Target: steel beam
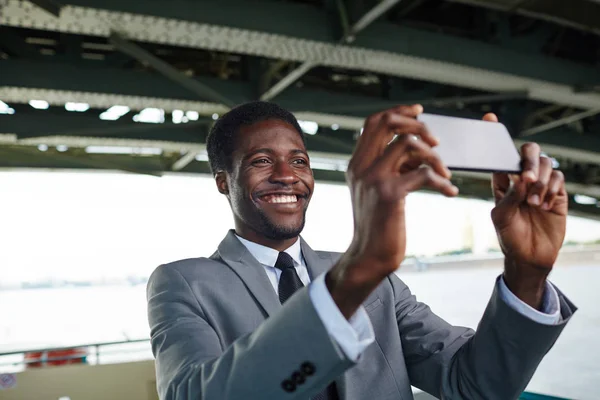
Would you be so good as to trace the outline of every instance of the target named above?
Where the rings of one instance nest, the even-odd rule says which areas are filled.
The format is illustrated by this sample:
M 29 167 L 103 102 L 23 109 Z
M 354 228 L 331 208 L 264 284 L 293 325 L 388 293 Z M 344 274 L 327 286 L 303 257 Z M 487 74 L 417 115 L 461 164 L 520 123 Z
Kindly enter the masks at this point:
M 195 159 L 198 154 L 200 154 L 200 151 L 189 151 L 186 153 L 172 165 L 171 169 L 174 171 L 180 171 L 183 169 Z
M 59 18 L 51 18 L 26 2 L 15 0 L 4 0 L 7 4 L 0 18 L 0 23 L 5 25 L 107 37 L 113 29 L 123 33 L 132 40 L 239 53 L 300 62 L 309 61 L 318 62 L 328 56 L 325 65 L 376 72 L 398 76 L 407 76 L 455 85 L 479 88 L 485 90 L 521 90 L 533 87 L 532 97 L 547 101 L 570 104 L 575 100 L 579 103 L 590 101 L 581 93 L 568 101 L 566 90 L 571 94 L 573 86 L 595 84 L 599 81 L 597 68 L 567 61 L 444 34 L 401 27 L 381 21 L 373 23 L 368 31 L 360 35 L 354 46 L 341 46 L 331 35 L 327 14 L 320 9 L 290 2 L 202 1 L 172 0 L 167 8 L 160 2 L 133 2 L 90 0 L 69 1 L 70 5 L 64 8 Z M 544 87 L 545 83 L 569 86 L 567 87 Z M 240 18 L 232 18 L 230 9 L 235 9 Z
M 466 96 L 457 96 L 441 98 L 430 97 L 424 98 L 405 98 L 400 101 L 404 104 L 420 104 L 424 106 L 431 106 L 440 108 L 461 106 L 472 104 L 482 104 L 523 99 L 527 99 L 528 93 L 524 91 L 516 91 L 503 93 Z M 398 105 L 399 101 L 374 101 L 372 100 L 363 104 L 343 105 L 336 105 L 321 107 L 318 109 L 322 112 L 331 113 L 347 113 L 354 112 L 369 113 L 390 108 Z
M 342 43 L 352 43 L 355 39 L 357 34 L 386 12 L 401 0 L 383 0 L 365 14 L 351 27 L 346 31 L 340 41 Z M 322 63 L 326 63 L 326 58 L 319 63 L 312 61 L 306 61 L 292 71 L 264 93 L 260 98 L 265 101 L 271 100 L 280 93 L 317 65 Z
M 506 3 L 496 1 L 482 0 L 449 0 L 449 1 L 483 7 L 506 12 L 514 13 L 533 18 L 553 23 L 596 34 L 600 34 L 600 28 L 591 24 L 576 20 L 572 18 L 573 13 L 559 13 L 553 14 L 541 12 L 536 7 L 529 7 L 528 1 L 522 0 L 518 0 Z M 581 7 L 586 5 L 585 3 L 593 2 L 598 3 L 598 0 L 571 0 L 570 8 Z M 600 6 L 596 5 L 591 5 L 591 7 L 585 7 L 588 13 L 585 19 L 590 20 L 590 16 L 600 12 Z M 555 0 L 554 5 L 557 10 L 561 10 L 564 3 L 559 0 Z M 545 4 L 542 9 L 547 9 L 549 4 Z M 546 1 L 542 3 L 550 3 Z
M 207 100 L 230 107 L 236 103 L 234 101 L 224 96 L 210 87 L 200 82 L 185 75 L 167 63 L 135 44 L 126 39 L 117 32 L 112 32 L 109 37 L 110 42 L 120 51 L 136 59 L 144 64 L 148 65 L 171 80 L 197 95 L 203 100 Z
M 56 17 L 60 16 L 60 12 L 63 6 L 62 4 L 56 1 L 52 0 L 29 0 L 29 1 L 37 6 L 42 9 Z
M 28 43 L 12 29 L 4 26 L 0 26 L 0 45 L 11 55 L 24 58 L 35 59 L 39 59 L 41 56 L 36 47 Z
M 262 101 L 267 101 L 271 100 L 280 93 L 295 82 L 302 76 L 317 65 L 316 63 L 308 61 L 303 63 L 296 68 L 280 80 L 259 97 Z
M 579 121 L 586 118 L 591 117 L 600 113 L 600 108 L 579 113 L 562 118 L 540 125 L 522 131 L 520 137 L 528 136 L 550 130 L 561 126 Z
M 349 43 L 353 42 L 357 34 L 363 30 L 377 19 L 379 18 L 397 4 L 401 0 L 382 0 L 375 6 L 361 17 L 357 22 L 353 24 L 344 40 Z
M 188 92 L 172 84 L 161 77 L 143 72 L 132 72 L 115 69 L 68 68 L 62 65 L 6 60 L 2 64 L 4 74 L 0 74 L 0 99 L 8 103 L 26 103 L 32 99 L 41 99 L 61 107 L 68 101 L 88 102 L 92 108 L 107 108 L 115 104 L 125 105 L 135 110 L 151 107 L 161 108 L 168 112 L 176 109 L 197 111 L 202 115 L 210 116 L 214 113 L 221 114 L 226 111 L 227 107 L 213 103 L 197 102 L 178 99 L 177 95 L 191 96 Z M 368 112 L 359 112 L 355 110 L 373 101 L 370 97 L 326 92 L 307 88 L 294 88 L 289 89 L 278 99 L 278 103 L 294 112 L 299 119 L 315 121 L 326 127 L 336 124 L 342 129 L 358 131 L 361 127 Z M 552 151 L 556 157 L 564 154 L 567 158 L 575 160 L 589 160 L 595 157 L 594 163 L 598 163 L 599 145 L 583 144 L 579 147 L 574 147 L 571 138 L 565 135 L 558 141 L 549 142 L 543 137 L 537 141 L 555 146 Z M 218 87 L 228 95 L 251 93 L 254 89 L 251 83 L 236 82 L 207 78 L 198 78 L 212 87 Z M 32 84 L 47 86 L 42 88 L 12 87 L 1 87 L 10 81 L 25 85 Z M 13 116 L 4 116 L 3 129 L 8 129 L 11 117 L 19 118 L 19 112 Z M 339 105 L 339 109 L 346 108 L 346 112 L 327 110 L 332 104 Z M 426 106 L 427 110 L 435 110 L 435 107 Z M 503 95 L 518 95 L 520 92 L 516 92 Z M 46 129 L 58 124 L 45 125 Z M 14 133 L 11 129 L 1 133 Z M 75 129 L 82 129 L 89 125 L 84 125 Z M 406 101 L 427 99 L 407 99 Z M 59 90 L 65 87 L 72 90 Z M 468 116 L 464 111 L 461 115 Z M 168 139 L 166 134 L 161 136 Z

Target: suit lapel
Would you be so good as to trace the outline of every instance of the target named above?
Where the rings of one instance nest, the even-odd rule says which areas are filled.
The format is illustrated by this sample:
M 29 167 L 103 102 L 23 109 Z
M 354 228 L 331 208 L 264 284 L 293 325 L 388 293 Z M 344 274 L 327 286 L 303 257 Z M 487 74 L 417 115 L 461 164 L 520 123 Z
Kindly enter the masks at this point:
M 230 230 L 217 249 L 220 257 L 240 278 L 268 316 L 272 315 L 282 307 L 279 300 L 267 276 L 263 266 L 251 255 L 243 244 L 236 238 L 233 230 Z
M 309 274 L 311 281 L 312 281 L 318 276 L 327 271 L 333 264 L 334 260 L 329 256 L 322 256 L 315 252 L 304 240 L 300 237 L 301 243 L 302 254 L 306 263 Z

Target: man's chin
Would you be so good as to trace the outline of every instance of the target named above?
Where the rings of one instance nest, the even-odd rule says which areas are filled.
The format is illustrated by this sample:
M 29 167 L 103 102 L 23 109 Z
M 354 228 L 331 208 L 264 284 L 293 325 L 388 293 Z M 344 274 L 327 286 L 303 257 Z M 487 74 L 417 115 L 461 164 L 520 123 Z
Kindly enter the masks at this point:
M 272 240 L 285 240 L 292 239 L 300 235 L 304 227 L 304 220 L 296 223 L 291 224 L 287 224 L 277 223 L 267 218 L 263 218 L 262 228 L 261 230 L 263 235 Z
M 263 234 L 268 238 L 272 240 L 286 240 L 295 238 L 299 236 L 302 231 L 302 227 L 298 228 L 299 227 L 283 227 L 279 226 L 275 227 L 271 226 L 266 228 L 268 229 L 263 229 Z
M 299 236 L 303 229 L 305 224 L 305 211 L 299 215 L 289 216 L 282 218 L 273 218 L 276 216 L 270 215 L 262 210 L 259 210 L 260 228 L 260 232 L 267 238 L 271 240 L 288 240 Z

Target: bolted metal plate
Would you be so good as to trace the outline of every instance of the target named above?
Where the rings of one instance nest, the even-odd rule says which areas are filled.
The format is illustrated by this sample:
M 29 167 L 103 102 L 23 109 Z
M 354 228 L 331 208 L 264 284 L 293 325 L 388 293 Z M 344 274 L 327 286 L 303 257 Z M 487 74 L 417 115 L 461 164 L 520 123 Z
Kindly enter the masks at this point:
M 588 109 L 600 108 L 600 94 L 578 93 L 570 86 L 462 65 L 390 52 L 337 44 L 332 42 L 310 40 L 244 29 L 136 14 L 74 6 L 65 6 L 58 18 L 26 1 L 14 0 L 5 0 L 6 4 L 0 16 L 0 24 L 11 26 L 106 37 L 115 30 L 129 39 L 164 44 L 221 51 L 302 62 L 310 62 L 320 65 L 380 73 L 497 92 L 508 91 L 527 91 L 531 99 Z

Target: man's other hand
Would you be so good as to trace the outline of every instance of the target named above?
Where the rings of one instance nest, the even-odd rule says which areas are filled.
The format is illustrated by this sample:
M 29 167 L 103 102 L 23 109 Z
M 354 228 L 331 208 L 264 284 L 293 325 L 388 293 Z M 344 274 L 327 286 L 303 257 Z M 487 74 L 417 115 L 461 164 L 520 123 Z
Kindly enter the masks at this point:
M 504 277 L 506 284 L 515 295 L 534 308 L 539 309 L 544 291 L 546 278 L 554 265 L 565 236 L 568 207 L 568 199 L 563 175 L 560 171 L 554 170 L 551 159 L 541 154 L 540 146 L 535 143 L 526 143 L 521 148 L 522 163 L 523 169 L 521 175 L 510 175 L 503 173 L 493 174 L 492 187 L 496 205 L 492 212 L 492 220 L 495 226 L 501 247 L 506 258 Z M 493 122 L 498 120 L 494 114 L 487 114 L 484 119 Z

